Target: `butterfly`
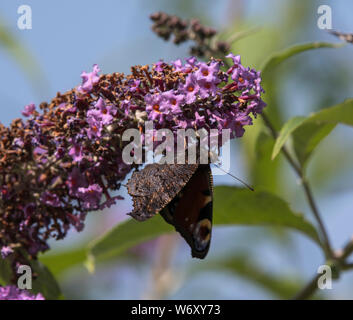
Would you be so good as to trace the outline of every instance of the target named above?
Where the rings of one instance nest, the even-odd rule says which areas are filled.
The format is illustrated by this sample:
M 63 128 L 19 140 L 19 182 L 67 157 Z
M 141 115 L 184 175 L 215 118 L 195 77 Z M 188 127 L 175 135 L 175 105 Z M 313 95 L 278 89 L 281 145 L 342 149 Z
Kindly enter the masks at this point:
M 329 31 L 330 34 L 331 32 L 331 34 L 336 36 L 337 37 L 342 40 L 353 44 L 353 34 L 347 33 L 343 33 L 335 31 Z
M 190 247 L 192 256 L 202 259 L 205 258 L 209 250 L 211 238 L 212 230 L 213 192 L 213 180 L 210 165 L 202 164 L 159 164 L 148 164 L 145 168 L 140 171 L 135 171 L 132 175 L 127 184 L 128 192 L 132 198 L 133 202 L 133 211 L 128 214 L 137 220 L 143 221 L 157 214 L 161 215 L 167 223 L 171 224 L 181 235 L 186 241 Z

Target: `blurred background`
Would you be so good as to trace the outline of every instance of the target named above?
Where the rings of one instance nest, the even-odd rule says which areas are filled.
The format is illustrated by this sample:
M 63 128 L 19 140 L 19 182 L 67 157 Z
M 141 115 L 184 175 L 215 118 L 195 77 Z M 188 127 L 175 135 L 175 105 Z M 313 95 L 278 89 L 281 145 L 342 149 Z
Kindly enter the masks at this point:
M 244 66 L 259 67 L 271 53 L 297 43 L 320 40 L 334 42 L 340 41 L 317 27 L 317 8 L 324 3 L 332 6 L 333 28 L 343 32 L 353 32 L 353 2 L 348 0 L 325 1 L 253 0 L 200 0 L 196 1 L 134 0 L 126 1 L 102 0 L 98 2 L 76 1 L 2 0 L 0 4 L 0 121 L 7 126 L 13 119 L 21 116 L 21 111 L 26 104 L 52 100 L 58 90 L 63 92 L 81 83 L 80 75 L 83 70 L 89 71 L 96 62 L 104 73 L 119 72 L 129 73 L 131 65 L 153 63 L 162 58 L 167 61 L 188 57 L 188 45 L 175 46 L 158 38 L 151 30 L 150 14 L 156 11 L 163 11 L 186 18 L 198 18 L 203 23 L 219 30 L 223 39 L 227 39 L 236 33 L 260 27 L 232 45 L 233 54 L 241 54 Z M 323 263 L 323 257 L 318 247 L 311 241 L 299 234 L 280 229 L 238 226 L 214 228 L 211 249 L 205 262 L 191 259 L 189 249 L 178 234 L 164 236 L 139 246 L 118 257 L 99 263 L 94 274 L 90 274 L 84 266 L 86 244 L 126 218 L 126 213 L 130 211 L 131 203 L 128 197 L 107 211 L 89 214 L 84 232 L 80 233 L 73 232 L 63 241 L 51 243 L 52 249 L 41 258 L 58 278 L 64 295 L 68 299 L 135 299 L 154 298 L 177 299 L 259 299 L 288 298 L 317 272 L 317 267 Z M 270 113 L 278 128 L 293 115 L 304 115 L 338 103 L 353 95 L 353 45 L 348 45 L 339 49 L 325 49 L 308 52 L 290 59 L 277 69 L 265 97 Z M 340 248 L 353 234 L 353 151 L 352 144 L 353 132 L 350 127 L 338 126 L 319 147 L 309 165 L 308 172 L 320 210 L 335 248 Z M 247 130 L 244 137 L 232 144 L 232 173 L 246 180 L 257 188 L 271 191 L 286 199 L 295 211 L 302 212 L 311 220 L 311 215 L 296 177 L 281 157 L 274 161 L 270 160 L 271 141 L 264 140 L 260 146 L 258 140 L 262 125 L 260 121 Z M 332 299 L 353 299 L 353 273 L 346 273 L 333 284 L 333 289 L 319 292 L 320 296 Z M 32 7 L 32 30 L 17 29 L 17 9 L 22 3 Z M 235 180 L 228 176 L 215 176 L 215 184 L 236 184 Z

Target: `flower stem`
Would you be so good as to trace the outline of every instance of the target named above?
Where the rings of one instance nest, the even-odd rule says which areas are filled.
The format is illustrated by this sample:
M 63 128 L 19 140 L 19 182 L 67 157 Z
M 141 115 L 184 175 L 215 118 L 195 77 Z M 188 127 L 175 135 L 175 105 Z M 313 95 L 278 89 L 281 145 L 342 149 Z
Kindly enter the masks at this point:
M 305 178 L 304 173 L 302 169 L 296 162 L 290 154 L 286 147 L 284 145 L 281 150 L 285 157 L 296 173 L 300 179 L 301 179 L 305 194 L 312 212 L 318 224 L 322 238 L 323 244 L 325 248 L 326 258 L 330 259 L 334 257 L 333 252 L 327 232 L 318 209 L 308 182 Z M 265 113 L 262 113 L 262 117 L 266 126 L 267 126 L 275 140 L 278 136 L 277 132 L 269 119 Z
M 338 270 L 344 271 L 353 270 L 353 264 L 351 263 L 347 263 L 346 260 L 353 252 L 353 236 L 350 241 L 347 243 L 343 249 L 341 254 L 334 258 L 334 265 L 336 265 Z M 315 292 L 318 289 L 317 282 L 320 276 L 323 276 L 320 274 L 318 274 L 313 277 L 303 289 L 292 298 L 296 300 L 301 300 L 310 298 Z
M 321 275 L 322 274 L 316 274 L 303 289 L 292 298 L 295 300 L 302 300 L 307 299 L 313 295 L 317 289 L 318 288 L 317 283 L 318 280 Z

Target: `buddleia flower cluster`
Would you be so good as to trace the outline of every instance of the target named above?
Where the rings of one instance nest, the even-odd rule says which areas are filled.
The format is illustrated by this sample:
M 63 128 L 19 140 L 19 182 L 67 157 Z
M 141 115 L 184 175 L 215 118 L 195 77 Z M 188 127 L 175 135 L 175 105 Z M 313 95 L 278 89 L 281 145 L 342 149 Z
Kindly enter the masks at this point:
M 32 294 L 26 290 L 22 290 L 13 285 L 7 285 L 9 286 L 0 287 L 0 300 L 45 300 L 42 294 L 38 293 L 39 294 Z
M 261 98 L 262 90 L 260 73 L 245 67 L 241 64 L 240 57 L 230 54 L 231 66 L 227 71 L 220 60 L 214 59 L 203 63 L 192 56 L 183 63 L 180 59 L 170 63 L 160 61 L 150 66 L 132 66 L 130 76 L 119 73 L 100 75 L 100 68 L 95 64 L 91 72 L 82 72 L 82 84 L 64 94 L 59 93 L 50 103 L 41 103 L 38 109 L 34 104 L 27 105 L 22 113 L 27 119 L 15 119 L 8 128 L 0 124 L 0 244 L 1 256 L 16 261 L 25 252 L 31 258 L 36 258 L 37 254 L 48 249 L 48 238 L 63 239 L 72 226 L 79 231 L 83 230 L 86 214 L 90 211 L 101 210 L 114 204 L 123 197 L 116 194 L 127 174 L 137 168 L 138 164 L 126 164 L 122 157 L 123 148 L 129 143 L 121 139 L 124 131 L 131 128 L 138 129 L 143 134 L 144 123 L 148 120 L 152 121 L 156 129 L 167 128 L 175 132 L 179 129 L 216 129 L 220 134 L 223 129 L 230 129 L 233 137 L 242 137 L 245 125 L 252 125 L 252 117 L 261 112 L 265 105 Z

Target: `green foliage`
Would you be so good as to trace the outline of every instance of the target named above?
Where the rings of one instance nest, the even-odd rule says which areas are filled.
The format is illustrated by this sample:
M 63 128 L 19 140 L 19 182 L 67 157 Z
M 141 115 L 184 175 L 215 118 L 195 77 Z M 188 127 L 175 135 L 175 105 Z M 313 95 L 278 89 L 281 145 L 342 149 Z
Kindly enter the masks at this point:
M 289 58 L 303 52 L 316 49 L 325 48 L 338 48 L 343 46 L 345 44 L 338 44 L 323 42 L 312 42 L 308 43 L 302 44 L 292 46 L 281 51 L 273 54 L 265 61 L 261 69 L 263 78 L 266 79 L 273 71 L 275 67 Z
M 328 124 L 312 122 L 304 122 L 298 129 L 293 132 L 293 146 L 298 160 L 302 167 L 305 167 L 310 157 L 315 149 L 324 138 L 335 128 L 336 124 Z
M 45 298 L 51 300 L 58 299 L 62 297 L 60 289 L 58 284 L 55 278 L 49 270 L 48 268 L 38 261 L 33 261 L 31 264 L 32 274 L 37 276 L 33 281 L 33 292 L 42 293 Z
M 273 148 L 272 156 L 272 160 L 275 159 L 278 154 L 288 138 L 293 131 L 297 128 L 304 122 L 306 118 L 304 117 L 293 117 L 283 126 L 276 140 L 275 144 Z
M 301 232 L 309 237 L 317 243 L 320 243 L 319 238 L 315 229 L 301 214 L 296 213 L 291 210 L 286 202 L 278 197 L 266 191 L 258 191 L 252 192 L 247 189 L 224 186 L 215 187 L 214 198 L 214 216 L 215 224 L 226 225 L 243 225 L 264 226 L 269 225 L 289 228 Z
M 7 260 L 0 258 L 0 285 L 4 286 L 8 284 L 9 283 L 12 276 L 12 271 L 10 265 Z
M 58 276 L 65 271 L 79 264 L 84 262 L 86 257 L 86 252 L 85 248 L 79 248 L 73 250 L 65 251 L 54 254 L 51 253 L 42 255 L 39 259 L 51 272 L 54 276 Z
M 278 96 L 277 92 L 281 82 L 281 79 L 285 79 L 286 75 L 276 73 L 277 66 L 288 59 L 301 53 L 312 50 L 324 48 L 338 48 L 343 46 L 343 44 L 338 44 L 323 42 L 312 42 L 308 43 L 296 45 L 275 52 L 271 51 L 267 56 L 268 56 L 261 65 L 260 69 L 262 73 L 263 85 L 265 91 L 264 100 L 268 105 L 265 111 L 276 129 L 279 129 L 283 121 L 283 106 L 279 106 Z
M 92 271 L 94 268 L 95 259 L 99 258 L 103 259 L 108 258 L 115 256 L 118 256 L 126 250 L 139 244 L 154 238 L 162 234 L 173 231 L 173 228 L 168 224 L 158 215 L 142 223 L 131 219 L 119 224 L 103 236 L 90 244 L 88 248 L 89 252 L 89 259 L 87 263 L 88 269 Z
M 320 245 L 320 240 L 314 227 L 299 214 L 292 211 L 286 202 L 271 193 L 258 191 L 252 192 L 247 189 L 225 186 L 215 187 L 214 200 L 214 225 L 231 225 L 276 226 L 289 228 L 301 232 Z M 94 262 L 97 257 L 117 256 L 127 249 L 145 241 L 156 237 L 165 233 L 173 231 L 173 228 L 169 225 L 158 215 L 142 223 L 132 220 L 126 221 L 118 225 L 101 238 L 91 244 L 88 249 L 89 258 L 88 263 L 90 269 L 94 269 Z
M 274 162 L 271 158 L 271 154 L 274 146 L 274 140 L 266 131 L 262 130 L 259 134 L 256 141 L 255 148 L 255 157 L 254 162 L 251 169 L 251 173 L 252 181 L 255 187 L 260 187 L 266 190 L 271 192 L 275 192 L 278 190 L 279 170 L 280 163 L 279 158 L 274 160 Z
M 329 108 L 327 108 L 313 114 L 306 118 L 300 117 L 290 119 L 283 127 L 277 140 L 273 150 L 273 159 L 280 151 L 280 150 L 289 137 L 292 136 L 294 150 L 298 160 L 302 167 L 305 167 L 310 157 L 317 146 L 334 128 L 339 123 L 353 126 L 353 100 L 349 99 L 342 103 Z
M 62 297 L 60 289 L 58 284 L 56 280 L 48 268 L 38 261 L 32 260 L 30 263 L 32 274 L 33 281 L 32 282 L 32 288 L 31 292 L 36 293 L 41 293 L 47 299 L 58 299 Z M 4 286 L 10 284 L 13 276 L 11 269 L 9 259 L 0 259 L 0 285 Z

